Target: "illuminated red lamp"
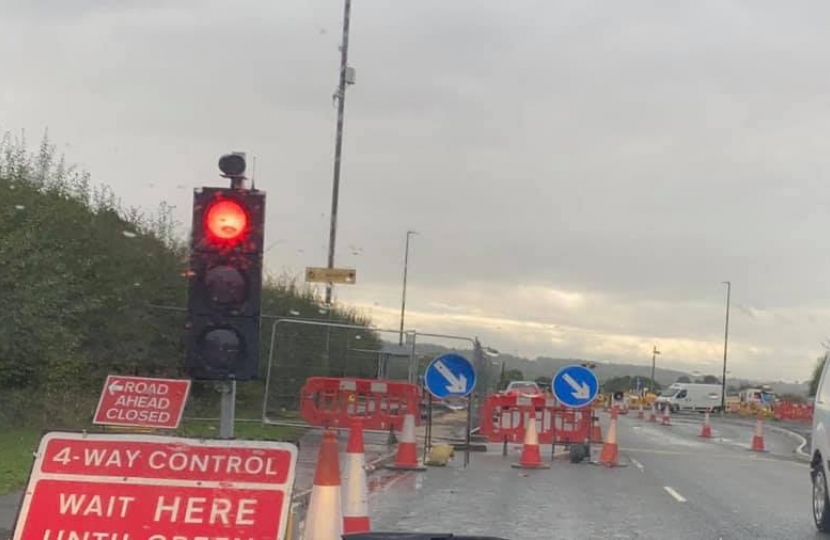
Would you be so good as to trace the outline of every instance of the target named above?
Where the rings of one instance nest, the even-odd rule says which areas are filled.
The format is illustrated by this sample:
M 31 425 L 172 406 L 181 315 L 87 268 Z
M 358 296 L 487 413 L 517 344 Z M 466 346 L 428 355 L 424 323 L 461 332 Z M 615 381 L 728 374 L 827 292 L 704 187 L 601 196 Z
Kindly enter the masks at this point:
M 246 232 L 248 225 L 248 216 L 243 206 L 234 200 L 224 199 L 213 203 L 205 214 L 205 227 L 207 231 L 212 238 L 227 242 L 232 242 L 240 239 Z

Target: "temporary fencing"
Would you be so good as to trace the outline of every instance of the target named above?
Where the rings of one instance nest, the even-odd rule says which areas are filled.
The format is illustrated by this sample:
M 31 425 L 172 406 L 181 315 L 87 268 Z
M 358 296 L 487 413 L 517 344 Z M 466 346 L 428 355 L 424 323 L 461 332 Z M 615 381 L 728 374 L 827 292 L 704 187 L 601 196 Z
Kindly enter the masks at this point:
M 554 398 L 540 396 L 530 397 L 497 394 L 488 396 L 482 405 L 480 416 L 480 432 L 489 442 L 523 442 L 525 435 L 525 417 L 534 418 L 539 444 L 582 443 L 590 439 L 594 412 L 593 408 L 570 409 L 559 405 Z
M 417 376 L 417 361 L 414 350 L 414 342 L 398 346 L 399 332 L 368 328 L 364 326 L 330 323 L 324 320 L 304 320 L 284 318 L 276 320 L 272 327 L 265 394 L 263 400 L 263 421 L 269 424 L 286 424 L 299 423 L 303 420 L 315 426 L 326 425 L 348 427 L 347 414 L 348 406 L 363 417 L 369 402 L 374 403 L 373 421 L 366 417 L 365 429 L 377 429 L 371 422 L 384 423 L 382 410 L 394 411 L 403 405 L 396 397 L 393 404 L 383 400 L 383 392 L 368 389 L 365 393 L 359 383 L 354 391 L 339 386 L 339 380 L 349 381 L 372 380 L 389 383 L 400 382 L 414 384 Z M 410 394 L 402 400 L 409 407 Z
M 426 408 L 423 391 L 417 383 L 419 372 L 437 353 L 416 355 L 416 339 L 441 348 L 443 352 L 472 350 L 472 358 L 477 370 L 477 389 L 487 389 L 492 382 L 490 363 L 477 339 L 458 336 L 410 332 L 387 330 L 316 320 L 281 318 L 275 321 L 272 327 L 262 418 L 265 424 L 342 428 L 349 427 L 350 417 L 360 417 L 366 430 L 402 430 L 404 414 L 412 414 L 417 425 L 422 423 Z

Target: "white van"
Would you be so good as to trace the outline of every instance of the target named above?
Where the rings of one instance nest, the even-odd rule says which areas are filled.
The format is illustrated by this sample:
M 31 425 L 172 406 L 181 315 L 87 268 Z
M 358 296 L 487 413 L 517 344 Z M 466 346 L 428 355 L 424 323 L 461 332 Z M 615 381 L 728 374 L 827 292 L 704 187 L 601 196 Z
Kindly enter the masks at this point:
M 815 397 L 811 443 L 812 512 L 816 526 L 822 532 L 830 532 L 830 501 L 828 497 L 827 477 L 828 473 L 828 459 L 830 459 L 830 443 L 828 430 L 830 430 L 830 378 L 826 360 Z
M 721 397 L 722 389 L 721 385 L 716 384 L 674 383 L 659 395 L 655 402 L 656 406 L 660 411 L 669 406 L 672 412 L 683 411 L 704 411 L 708 409 L 714 411 L 719 411 L 721 407 Z

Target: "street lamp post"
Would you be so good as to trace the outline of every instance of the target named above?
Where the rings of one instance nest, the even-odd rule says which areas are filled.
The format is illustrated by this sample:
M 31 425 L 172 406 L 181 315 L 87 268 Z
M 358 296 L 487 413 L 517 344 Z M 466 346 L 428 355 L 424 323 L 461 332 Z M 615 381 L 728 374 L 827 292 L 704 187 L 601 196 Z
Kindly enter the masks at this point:
M 722 388 L 721 413 L 722 415 L 725 411 L 726 399 L 726 386 L 727 364 L 728 337 L 729 327 L 729 315 L 731 295 L 731 281 L 725 281 L 721 283 L 728 285 L 727 286 L 726 313 L 725 320 L 725 335 L 724 340 L 723 363 Z
M 652 392 L 656 394 L 655 367 L 656 369 L 656 356 L 660 354 L 660 352 L 655 345 L 653 348 L 652 366 L 651 373 L 651 378 Z
M 410 239 L 412 235 L 419 234 L 415 231 L 409 230 L 406 234 L 405 254 L 403 276 L 402 299 L 401 307 L 400 324 L 399 345 L 403 346 L 404 340 L 404 330 L 405 316 L 406 298 L 407 286 L 408 262 Z

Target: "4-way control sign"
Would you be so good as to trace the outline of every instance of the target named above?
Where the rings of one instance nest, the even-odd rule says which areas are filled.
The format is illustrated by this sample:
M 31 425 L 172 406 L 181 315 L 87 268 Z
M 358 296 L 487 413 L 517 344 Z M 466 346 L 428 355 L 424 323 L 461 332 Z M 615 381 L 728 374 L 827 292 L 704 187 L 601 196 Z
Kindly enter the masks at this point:
M 212 538 L 284 539 L 298 450 L 291 444 L 260 441 L 204 441 L 147 435 L 49 433 L 41 441 L 12 539 L 65 540 L 75 539 L 126 540 L 192 540 Z
M 130 427 L 139 427 L 165 429 L 176 429 L 180 423 L 190 386 L 190 380 L 164 379 L 109 375 L 104 386 L 93 421 L 94 424 Z

